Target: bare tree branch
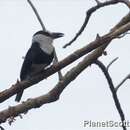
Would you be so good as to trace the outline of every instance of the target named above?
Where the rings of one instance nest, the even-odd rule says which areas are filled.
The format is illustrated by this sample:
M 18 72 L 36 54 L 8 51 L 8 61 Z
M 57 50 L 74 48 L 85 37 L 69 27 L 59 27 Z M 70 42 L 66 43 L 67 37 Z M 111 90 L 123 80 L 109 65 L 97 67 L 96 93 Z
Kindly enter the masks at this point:
M 10 107 L 0 112 L 0 123 L 2 123 L 6 121 L 6 120 L 10 118 L 12 119 L 22 113 L 24 113 L 32 109 L 33 108 L 37 108 L 47 103 L 53 102 L 58 100 L 62 92 L 67 86 L 70 83 L 85 69 L 95 61 L 100 56 L 101 56 L 105 49 L 113 39 L 117 38 L 122 34 L 126 33 L 130 28 L 130 20 L 128 16 L 126 16 L 126 20 L 124 20 L 125 22 L 117 27 L 117 24 L 110 32 L 105 35 L 101 37 L 97 37 L 94 41 L 82 48 L 76 51 L 58 63 L 55 64 L 43 72 L 41 72 L 37 75 L 28 80 L 22 81 L 23 82 L 18 82 L 14 85 L 0 93 L 0 102 L 4 101 L 15 94 L 39 82 L 53 74 L 85 55 L 88 54 L 84 59 L 84 60 L 74 67 L 63 77 L 62 78 L 53 89 L 46 94 L 35 98 L 29 99 L 26 101 L 22 103 L 15 106 Z M 108 81 L 110 89 L 112 93 L 115 104 L 120 116 L 122 123 L 125 119 L 125 117 L 120 105 L 120 103 L 116 94 L 116 90 L 115 89 L 111 78 L 105 66 L 100 62 L 96 61 L 95 63 L 98 64 L 104 73 Z M 130 2 L 127 0 L 111 0 L 103 3 L 98 2 L 98 5 L 88 10 L 86 18 L 84 24 L 81 29 L 76 35 L 75 40 L 74 38 L 72 42 L 74 42 L 77 38 L 82 33 L 86 26 L 92 13 L 94 12 L 101 7 L 120 2 L 127 4 L 128 7 Z M 37 11 L 33 5 L 30 0 L 28 0 L 29 3 L 33 9 L 37 17 L 41 18 L 40 17 L 37 12 Z M 126 130 L 126 128 L 123 123 L 123 129 Z M 39 22 L 42 24 L 42 20 L 40 18 Z M 41 26 L 45 29 L 45 25 L 41 25 Z
M 8 89 L 5 90 L 0 93 L 0 103 L 4 101 L 10 97 L 17 93 L 21 90 L 23 90 L 39 82 L 53 74 L 70 64 L 78 59 L 83 56 L 97 48 L 107 43 L 109 43 L 114 39 L 123 33 L 129 30 L 130 28 L 130 22 L 128 22 L 128 23 L 107 34 L 103 36 L 98 39 L 98 38 L 89 44 L 88 44 L 82 48 L 78 50 L 71 54 L 67 57 L 58 63 L 54 65 L 49 68 L 43 73 L 41 73 L 37 75 L 36 76 L 31 78 L 30 80 L 26 80 L 15 84 L 16 85 L 13 85 Z
M 105 76 L 109 85 L 109 87 L 111 91 L 114 101 L 116 107 L 120 116 L 122 122 L 122 126 L 123 130 L 126 130 L 126 127 L 124 123 L 123 123 L 125 120 L 125 116 L 122 109 L 118 98 L 116 93 L 115 88 L 113 84 L 113 82 L 109 73 L 107 70 L 107 69 L 103 63 L 99 61 L 95 61 L 95 64 L 99 66 L 100 70 L 101 69 Z
M 119 38 L 122 38 L 127 35 L 130 34 L 130 32 L 125 32 L 125 33 L 117 37 L 117 38 L 121 39 Z
M 128 14 L 121 19 L 118 24 L 111 29 L 111 31 L 114 31 L 118 29 L 116 28 L 119 28 L 124 25 L 128 23 L 129 21 L 130 23 L 130 12 L 128 12 Z
M 130 30 L 129 26 L 130 26 L 130 22 L 127 23 L 127 24 L 124 25 L 117 29 L 117 30 L 111 33 L 113 35 L 113 37 L 118 38 L 118 36 L 119 36 Z M 121 31 L 122 33 L 119 32 Z M 124 31 L 127 30 L 127 31 Z M 120 34 L 119 34 L 120 33 Z
M 116 88 L 115 86 L 115 90 L 117 93 L 117 90 L 122 86 L 120 85 L 124 85 L 123 84 L 126 80 L 130 79 L 130 74 L 128 74 L 119 84 L 119 86 L 118 84 Z
M 107 72 L 110 67 L 119 57 L 117 57 L 111 61 L 107 66 L 106 69 L 107 67 Z
M 95 1 L 97 4 L 97 5 L 101 3 L 99 0 L 95 0 Z
M 106 36 L 105 36 L 100 39 L 102 39 L 101 41 L 97 40 L 94 41 L 90 44 L 85 47 L 78 50 L 73 53 L 58 63 L 54 65 L 53 65 L 45 71 L 43 72 L 42 72 L 34 77 L 33 76 L 30 80 L 26 80 L 19 82 L 18 82 L 10 87 L 10 88 L 5 90 L 0 93 L 0 103 L 4 101 L 10 97 L 17 93 L 21 90 L 25 89 L 39 82 L 53 74 L 60 70 L 66 66 L 70 64 L 84 55 L 88 53 L 94 49 L 95 49 L 100 46 L 104 44 L 102 43 L 107 43 L 111 41 L 111 39 Z
M 117 1 L 124 3 L 129 9 L 130 7 L 130 1 L 128 0 L 119 0 Z
M 33 108 L 38 108 L 47 103 L 50 103 L 58 100 L 59 98 L 59 97 L 68 84 L 72 82 L 80 73 L 95 61 L 98 57 L 102 55 L 102 53 L 108 44 L 104 44 L 104 45 L 100 47 L 90 54 L 84 58 L 84 60 L 78 64 L 78 65 L 74 67 L 68 72 L 66 74 L 62 79 L 62 80 L 58 82 L 58 83 L 51 91 L 46 94 L 32 99 L 28 99 L 28 100 L 22 103 L 15 106 L 9 107 L 9 108 L 4 110 L 0 112 L 0 123 L 1 123 L 5 122 L 8 118 L 13 117 L 13 118 L 17 116 L 22 113 L 24 113 Z
M 1 125 L 0 128 L 1 130 L 5 130 Z
M 54 59 L 53 64 L 54 64 L 58 63 L 58 59 L 55 49 L 54 52 Z M 58 74 L 59 80 L 62 80 L 63 77 L 61 71 L 58 71 Z
M 67 48 L 66 47 L 71 45 L 75 40 L 76 42 L 76 40 L 82 33 L 86 27 L 91 16 L 96 10 L 101 8 L 102 7 L 111 5 L 116 4 L 120 2 L 126 4 L 130 9 L 130 2 L 127 0 L 108 0 L 110 1 L 106 1 L 102 3 L 100 2 L 99 1 L 97 5 L 91 8 L 87 11 L 85 19 L 83 24 L 79 30 L 71 41 L 63 46 L 63 48 Z

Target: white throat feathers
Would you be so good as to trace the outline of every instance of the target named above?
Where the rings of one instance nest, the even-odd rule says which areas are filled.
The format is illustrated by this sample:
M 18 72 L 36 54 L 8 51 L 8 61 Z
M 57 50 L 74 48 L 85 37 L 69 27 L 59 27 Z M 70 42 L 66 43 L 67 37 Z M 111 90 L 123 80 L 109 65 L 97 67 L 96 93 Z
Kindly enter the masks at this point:
M 38 42 L 40 46 L 40 47 L 45 53 L 49 54 L 49 55 L 53 52 L 54 48 L 52 44 L 53 40 L 51 37 L 46 36 L 42 34 L 38 34 L 34 36 L 33 37 L 32 42 Z

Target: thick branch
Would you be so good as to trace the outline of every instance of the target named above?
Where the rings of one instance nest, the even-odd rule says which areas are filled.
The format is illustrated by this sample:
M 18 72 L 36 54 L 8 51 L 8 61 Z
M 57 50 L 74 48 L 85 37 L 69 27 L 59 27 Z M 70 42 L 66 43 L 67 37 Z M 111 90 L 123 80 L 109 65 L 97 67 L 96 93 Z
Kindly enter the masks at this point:
M 118 27 L 119 28 L 124 25 L 128 23 L 129 21 L 130 23 L 130 12 L 124 17 L 123 17 L 117 25 L 111 29 L 111 31 L 115 31 Z
M 83 24 L 80 29 L 76 34 L 74 38 L 68 43 L 63 46 L 63 48 L 65 48 L 70 45 L 75 41 L 76 41 L 76 40 L 82 33 L 86 27 L 91 16 L 96 10 L 101 8 L 102 7 L 111 5 L 116 4 L 120 2 L 126 4 L 130 9 L 130 2 L 127 0 L 108 0 L 110 1 L 106 1 L 102 3 L 100 2 L 99 1 L 97 5 L 91 8 L 87 11 L 85 19 Z
M 123 122 L 125 121 L 125 117 L 122 109 L 118 98 L 114 87 L 113 82 L 107 70 L 107 69 L 103 63 L 99 61 L 95 61 L 95 64 L 98 65 L 104 74 L 106 78 L 109 85 L 109 87 L 111 91 L 114 101 L 115 104 L 120 116 L 122 123 L 123 130 L 126 130 L 126 127 L 124 123 Z
M 95 61 L 98 57 L 102 55 L 102 53 L 106 47 L 108 45 L 106 44 L 101 47 L 97 49 L 92 53 L 85 57 L 83 61 L 79 63 L 76 67 L 74 67 L 63 77 L 61 81 L 59 81 L 59 83 L 48 93 L 39 97 L 27 100 L 27 101 L 15 106 L 11 107 L 10 107 L 7 109 L 0 112 L 0 123 L 1 123 L 5 122 L 8 118 L 13 117 L 15 117 L 22 113 L 24 113 L 33 108 L 37 108 L 47 103 L 53 102 L 59 99 L 59 97 L 62 92 L 66 87 L 69 83 L 70 83 L 85 69 Z
M 7 89 L 0 93 L 0 102 L 2 102 L 6 100 L 7 99 L 20 91 L 20 90 L 25 89 L 37 83 L 51 75 L 55 73 L 69 64 L 73 62 L 82 56 L 86 54 L 91 51 L 97 47 L 99 46 L 97 45 L 102 45 L 103 43 L 110 42 L 110 38 L 106 37 L 102 39 L 105 39 L 100 41 L 98 40 L 96 40 L 90 44 L 83 48 L 76 51 L 72 54 L 60 62 L 54 65 L 49 68 L 43 73 L 40 74 L 35 77 L 32 77 L 32 79 L 25 81 L 19 82 L 14 85 L 13 85 L 8 89 Z M 92 45 L 93 43 L 93 47 Z
M 24 82 L 17 83 L 10 88 L 0 93 L 0 102 L 1 102 L 7 99 L 15 94 L 21 90 L 30 87 L 30 86 L 39 82 L 45 78 L 53 74 L 59 70 L 70 64 L 84 55 L 85 55 L 90 52 L 96 49 L 95 51 L 87 56 L 86 59 L 86 61 L 88 57 L 92 58 L 94 61 L 98 56 L 95 54 L 97 53 L 101 55 L 101 53 L 111 41 L 112 40 L 123 33 L 129 30 L 130 28 L 130 24 L 128 21 L 128 23 L 107 34 L 97 39 L 86 46 L 76 51 L 60 62 L 55 65 L 54 65 L 49 68 L 43 73 L 41 73 L 35 77 L 27 81 L 22 81 Z M 38 107 L 46 103 L 48 103 L 54 101 L 58 99 L 60 94 L 69 83 L 77 77 L 79 73 L 85 69 L 83 66 L 82 66 L 79 72 L 75 73 L 77 74 L 75 77 L 74 73 L 79 70 L 77 69 L 72 69 L 77 71 L 66 74 L 62 80 L 62 81 L 59 82 L 54 89 L 47 94 L 40 97 L 33 99 L 31 99 L 25 102 L 14 107 L 11 107 L 11 109 L 7 109 L 3 111 L 0 113 L 1 121 L 2 122 L 6 121 L 6 119 L 12 116 L 16 116 L 19 114 L 29 110 L 30 109 Z M 87 67 L 93 61 L 86 63 Z M 68 75 L 70 75 L 69 80 L 68 77 L 67 79 Z M 31 106 L 30 104 L 31 104 L 30 101 L 33 102 Z M 58 85 L 59 86 L 58 89 L 56 89 Z M 101 50 L 101 51 L 98 50 L 102 49 Z M 102 47 L 100 47 L 101 45 Z M 99 47 L 101 48 L 97 48 Z M 5 116 L 2 116 L 3 115 Z
M 12 85 L 9 89 L 7 89 L 0 93 L 0 103 L 4 101 L 10 97 L 17 93 L 21 90 L 25 89 L 39 82 L 53 74 L 62 69 L 68 65 L 75 61 L 81 57 L 92 51 L 100 46 L 104 44 L 109 43 L 118 36 L 127 31 L 130 29 L 130 22 L 128 22 L 128 23 L 122 26 L 118 29 L 116 29 L 116 30 L 105 35 L 95 40 L 89 44 L 82 48 L 76 51 L 58 63 L 54 65 L 49 68 L 43 73 L 38 74 L 37 76 L 33 77 L 29 80 L 20 82 L 15 84 L 16 85 Z

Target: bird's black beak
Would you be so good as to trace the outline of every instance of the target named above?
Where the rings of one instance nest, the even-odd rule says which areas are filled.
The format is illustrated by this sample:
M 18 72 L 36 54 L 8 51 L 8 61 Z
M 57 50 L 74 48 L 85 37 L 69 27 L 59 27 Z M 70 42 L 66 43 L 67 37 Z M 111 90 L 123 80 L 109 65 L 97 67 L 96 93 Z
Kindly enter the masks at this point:
M 51 33 L 52 38 L 55 39 L 59 38 L 64 36 L 64 34 L 62 33 Z

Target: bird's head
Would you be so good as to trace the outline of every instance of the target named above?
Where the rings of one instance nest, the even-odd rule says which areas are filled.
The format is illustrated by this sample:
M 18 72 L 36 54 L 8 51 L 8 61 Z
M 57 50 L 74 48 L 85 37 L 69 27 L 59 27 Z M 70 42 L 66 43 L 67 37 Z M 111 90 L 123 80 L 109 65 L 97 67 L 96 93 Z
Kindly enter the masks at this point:
M 52 38 L 53 40 L 64 36 L 64 34 L 63 33 L 55 32 L 43 31 L 39 31 L 35 33 L 34 36 L 38 35 L 42 35 L 46 37 Z
M 62 33 L 55 32 L 43 31 L 40 31 L 36 32 L 33 36 L 32 42 L 35 43 L 33 42 L 37 42 L 41 44 L 50 44 L 54 42 L 52 41 L 58 38 L 62 37 L 65 35 Z

